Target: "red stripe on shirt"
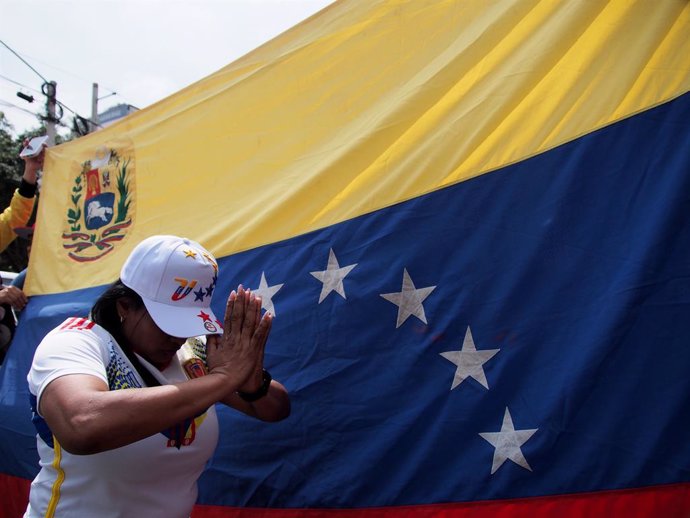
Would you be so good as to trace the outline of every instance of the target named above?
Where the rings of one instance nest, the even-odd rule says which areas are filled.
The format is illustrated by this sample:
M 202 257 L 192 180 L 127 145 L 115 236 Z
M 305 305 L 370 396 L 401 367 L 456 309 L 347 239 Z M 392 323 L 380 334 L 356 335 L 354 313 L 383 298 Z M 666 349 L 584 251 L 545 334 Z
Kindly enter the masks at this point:
M 58 329 L 61 330 L 77 330 L 81 329 L 86 330 L 91 329 L 95 324 L 95 323 L 85 318 L 73 317 L 66 320 Z

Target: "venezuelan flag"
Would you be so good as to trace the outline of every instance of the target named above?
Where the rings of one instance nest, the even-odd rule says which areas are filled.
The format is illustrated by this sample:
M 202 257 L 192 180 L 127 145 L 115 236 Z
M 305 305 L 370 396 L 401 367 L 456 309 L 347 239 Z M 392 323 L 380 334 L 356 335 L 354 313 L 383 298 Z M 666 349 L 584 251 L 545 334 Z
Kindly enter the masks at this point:
M 288 420 L 267 426 L 220 407 L 221 442 L 202 479 L 194 517 L 444 517 L 453 518 L 578 516 L 683 517 L 690 515 L 690 347 L 690 3 L 684 0 L 538 1 L 519 0 L 367 1 L 342 0 L 205 79 L 107 129 L 50 150 L 27 284 L 31 298 L 0 376 L 0 500 L 7 509 L 22 509 L 37 463 L 25 379 L 37 341 L 68 315 L 84 314 L 139 240 L 167 232 L 197 239 L 219 258 L 220 272 L 213 310 L 222 313 L 226 293 L 241 283 L 262 294 L 265 308 L 276 314 L 265 365 L 291 392 L 293 411 Z

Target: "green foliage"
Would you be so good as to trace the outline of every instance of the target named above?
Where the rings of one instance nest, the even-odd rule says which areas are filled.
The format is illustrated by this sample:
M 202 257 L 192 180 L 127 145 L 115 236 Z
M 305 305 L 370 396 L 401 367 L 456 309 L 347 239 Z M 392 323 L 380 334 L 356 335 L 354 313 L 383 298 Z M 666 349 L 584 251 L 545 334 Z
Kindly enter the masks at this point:
M 7 205 L 15 188 L 19 185 L 19 181 L 23 172 L 23 165 L 22 161 L 18 156 L 21 149 L 21 141 L 13 137 L 11 133 L 12 127 L 6 118 L 4 113 L 0 112 L 0 181 L 2 185 L 10 187 L 10 189 L 3 188 L 0 200 L 3 204 L 3 208 Z
M 38 135 L 46 134 L 46 127 L 39 122 L 36 128 L 26 131 L 14 137 L 13 128 L 4 113 L 0 111 L 0 213 L 9 206 L 13 193 L 19 185 L 24 169 L 24 162 L 19 156 L 24 141 Z M 28 263 L 28 255 L 26 249 L 26 242 L 18 237 L 4 251 L 0 251 L 0 270 L 18 272 L 25 268 Z M 58 134 L 55 139 L 57 145 L 73 138 L 71 136 L 65 138 Z
M 81 186 L 82 179 L 82 175 L 76 177 L 72 191 L 71 200 L 75 208 L 70 208 L 67 214 L 68 218 L 68 222 L 72 231 L 78 231 L 82 228 L 79 222 L 81 217 L 81 209 L 79 203 L 78 203 L 81 197 L 82 185 Z
M 125 221 L 131 202 L 128 191 L 126 179 L 127 168 L 129 164 L 129 158 L 122 165 L 117 178 L 117 187 L 120 197 L 117 208 L 117 218 L 115 223 Z

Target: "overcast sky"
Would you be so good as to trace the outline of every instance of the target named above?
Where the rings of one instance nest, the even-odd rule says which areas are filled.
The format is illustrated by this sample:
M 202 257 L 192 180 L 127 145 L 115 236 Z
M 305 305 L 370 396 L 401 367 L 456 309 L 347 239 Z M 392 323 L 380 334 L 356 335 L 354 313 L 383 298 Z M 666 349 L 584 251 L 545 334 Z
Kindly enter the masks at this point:
M 0 108 L 14 128 L 14 134 L 39 126 L 36 117 L 27 112 L 40 113 L 45 105 L 45 96 L 41 94 L 42 77 L 57 84 L 57 100 L 84 117 L 91 117 L 92 83 L 99 83 L 99 112 L 115 104 L 124 103 L 143 108 L 214 72 L 329 5 L 334 0 L 0 0 Z M 18 91 L 35 96 L 35 101 L 31 104 L 16 96 Z M 73 114 L 66 108 L 62 122 L 70 125 Z M 20 55 L 35 71 L 20 60 L 12 51 Z

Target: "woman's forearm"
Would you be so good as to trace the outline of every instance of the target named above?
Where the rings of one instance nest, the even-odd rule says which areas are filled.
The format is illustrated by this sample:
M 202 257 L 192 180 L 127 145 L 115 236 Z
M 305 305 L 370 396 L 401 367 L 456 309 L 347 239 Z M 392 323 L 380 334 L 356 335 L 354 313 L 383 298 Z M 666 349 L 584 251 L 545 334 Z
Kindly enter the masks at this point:
M 107 386 L 98 378 L 86 375 L 68 375 L 56 379 L 46 388 L 41 399 L 41 413 L 59 442 L 65 450 L 75 454 L 93 454 L 127 445 L 162 431 L 184 420 L 200 414 L 225 396 L 231 388 L 223 375 L 213 374 L 179 384 L 109 391 Z

